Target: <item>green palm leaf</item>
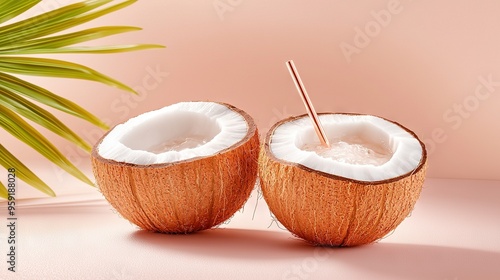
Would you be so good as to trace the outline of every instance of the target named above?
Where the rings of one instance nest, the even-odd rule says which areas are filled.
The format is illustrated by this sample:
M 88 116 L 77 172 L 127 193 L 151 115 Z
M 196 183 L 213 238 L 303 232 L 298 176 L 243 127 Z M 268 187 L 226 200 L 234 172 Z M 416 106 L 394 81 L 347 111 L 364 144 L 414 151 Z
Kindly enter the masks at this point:
M 107 125 L 101 121 L 95 116 L 84 109 L 75 103 L 38 86 L 10 75 L 0 72 L 0 87 L 14 92 L 61 111 L 75 116 L 88 121 L 93 124 L 104 129 L 108 129 Z
M 40 2 L 42 1 L 40 0 L 27 0 L 23 1 L 15 0 L 9 0 L 7 1 L 1 1 L 0 4 L 0 23 L 2 23 L 15 17 L 21 14 Z
M 38 4 L 44 0 L 0 0 L 0 127 L 34 149 L 49 160 L 73 176 L 88 184 L 92 185 L 91 181 L 58 150 L 50 141 L 26 121 L 33 122 L 64 138 L 89 153 L 91 146 L 50 112 L 36 104 L 36 102 L 85 120 L 105 130 L 108 126 L 92 114 L 75 103 L 48 90 L 15 76 L 16 74 L 88 80 L 98 82 L 130 92 L 135 93 L 133 89 L 121 82 L 83 65 L 63 60 L 21 56 L 31 54 L 56 54 L 67 53 L 100 54 L 115 53 L 164 47 L 156 44 L 130 44 L 106 46 L 83 46 L 77 44 L 127 32 L 140 30 L 140 28 L 127 26 L 110 26 L 96 27 L 62 34 L 61 31 L 78 26 L 133 4 L 137 0 L 88 0 L 72 4 L 20 21 L 2 25 Z M 48 195 L 55 196 L 53 190 L 38 177 L 31 170 L 0 144 L 0 165 L 7 169 L 16 167 L 16 173 L 20 179 Z M 7 198 L 8 194 L 7 189 L 0 182 L 0 197 Z
M 91 0 L 69 5 L 22 21 L 1 27 L 0 32 L 4 34 L 0 40 L 0 44 L 9 44 L 16 41 L 28 40 L 56 33 L 87 22 L 125 7 L 137 1 L 138 0 L 128 0 L 109 7 L 98 10 L 96 9 L 108 3 L 112 2 L 112 0 Z
M 65 78 L 81 79 L 100 82 L 106 84 L 128 91 L 135 93 L 133 89 L 118 81 L 83 65 L 65 61 L 45 58 L 23 57 L 0 57 L 0 71 L 28 75 L 43 76 Z
M 13 53 L 14 54 L 20 54 L 24 51 L 36 49 L 45 49 L 56 50 L 59 48 L 83 42 L 97 39 L 126 32 L 136 31 L 141 29 L 136 27 L 120 26 L 110 26 L 106 27 L 99 27 L 57 36 L 46 37 L 27 41 L 23 41 L 0 47 L 0 52 L 3 54 Z
M 0 104 L 13 111 L 37 123 L 62 137 L 72 142 L 88 152 L 91 150 L 91 146 L 49 112 L 24 98 L 10 91 L 0 88 Z
M 153 48 L 157 48 L 157 45 L 147 44 L 149 45 L 143 44 L 139 45 L 135 44 L 136 45 L 125 45 L 103 46 L 99 46 L 93 47 L 87 46 L 73 47 L 53 49 L 48 48 L 44 49 L 26 49 L 20 50 L 16 53 L 23 54 L 50 54 L 55 53 L 59 54 L 66 53 L 88 53 L 99 54 L 114 53 L 134 51 L 148 49 Z
M 8 192 L 6 188 L 3 184 L 3 183 L 0 182 L 0 197 L 6 199 L 8 198 Z
M 34 149 L 51 161 L 66 171 L 82 181 L 91 185 L 94 184 L 77 168 L 48 140 L 34 128 L 12 111 L 1 105 L 0 106 L 0 127 L 2 127 L 8 132 Z
M 56 196 L 52 189 L 37 176 L 19 160 L 13 155 L 3 146 L 0 143 L 0 165 L 7 169 L 15 167 L 16 171 L 16 176 L 27 183 L 50 196 Z M 0 197 L 7 198 L 7 190 L 5 190 L 5 194 L 0 187 Z

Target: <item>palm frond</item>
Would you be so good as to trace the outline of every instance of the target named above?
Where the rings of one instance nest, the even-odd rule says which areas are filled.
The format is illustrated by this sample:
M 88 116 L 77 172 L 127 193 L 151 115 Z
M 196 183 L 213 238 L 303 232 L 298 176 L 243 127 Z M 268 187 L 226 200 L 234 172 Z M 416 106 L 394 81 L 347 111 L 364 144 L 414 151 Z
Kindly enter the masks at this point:
M 151 44 L 135 44 L 133 45 L 124 45 L 102 46 L 87 46 L 73 47 L 53 49 L 48 48 L 44 49 L 26 49 L 20 50 L 16 53 L 23 54 L 58 54 L 69 53 L 92 54 L 102 54 L 115 53 L 135 51 L 156 48 L 158 48 L 162 46 Z
M 124 26 L 106 26 L 79 31 L 61 35 L 41 38 L 25 41 L 21 41 L 0 47 L 0 53 L 3 54 L 10 54 L 8 53 L 19 54 L 24 50 L 43 49 L 51 49 L 53 50 L 59 48 L 105 37 L 122 33 L 140 30 L 141 28 Z
M 6 199 L 8 199 L 8 191 L 4 185 L 2 185 L 4 184 L 0 182 L 0 197 Z
M 53 190 L 27 167 L 18 159 L 8 151 L 5 147 L 0 144 L 0 164 L 6 169 L 15 167 L 16 171 L 16 176 L 25 182 L 29 184 L 35 188 L 50 196 L 56 196 Z M 3 196 L 3 191 L 0 187 L 0 197 L 7 198 Z M 7 192 L 7 190 L 4 191 Z
M 8 109 L 2 105 L 0 105 L 0 127 L 4 128 L 8 132 L 31 147 L 64 170 L 84 182 L 90 185 L 93 185 L 92 181 L 89 179 L 76 167 L 48 140 L 39 132 L 15 113 Z
M 55 10 L 21 21 L 0 27 L 0 32 L 3 36 L 0 40 L 0 45 L 3 45 L 21 41 L 29 40 L 56 33 L 87 22 L 118 10 L 130 5 L 138 0 L 129 0 L 101 9 L 97 9 L 113 1 L 111 0 L 89 0 L 65 6 Z
M 51 107 L 74 116 L 78 117 L 91 123 L 103 129 L 108 129 L 108 126 L 92 114 L 72 101 L 57 95 L 48 90 L 8 74 L 2 73 L 0 71 L 0 87 L 24 96 Z
M 59 120 L 52 114 L 44 109 L 20 96 L 10 91 L 0 88 L 0 104 L 7 108 L 48 129 L 58 135 L 72 142 L 84 150 L 90 153 L 91 146 Z
M 18 74 L 64 78 L 81 79 L 100 82 L 104 84 L 110 85 L 129 92 L 136 93 L 133 89 L 122 83 L 112 78 L 98 72 L 88 67 L 75 63 L 54 59 L 30 57 L 17 57 L 9 56 L 9 57 L 0 57 L 0 71 Z
M 87 152 L 91 149 L 90 145 L 51 113 L 33 102 L 37 102 L 85 120 L 103 129 L 109 128 L 101 120 L 75 103 L 48 90 L 15 76 L 15 74 L 80 79 L 98 82 L 130 92 L 135 93 L 132 88 L 110 77 L 83 65 L 66 61 L 53 59 L 21 56 L 31 54 L 56 54 L 67 53 L 100 54 L 115 53 L 164 47 L 156 44 L 134 44 L 103 46 L 82 46 L 77 44 L 118 34 L 139 30 L 141 28 L 126 26 L 107 26 L 91 28 L 64 34 L 54 34 L 83 24 L 131 5 L 138 0 L 87 0 L 69 5 L 23 20 L 7 24 L 1 25 L 21 14 L 44 0 L 0 0 L 0 127 L 34 149 L 39 153 L 70 174 L 91 186 L 92 182 L 38 131 L 23 118 L 38 124 L 78 146 Z M 51 196 L 55 195 L 51 188 L 40 179 L 27 167 L 4 147 L 0 143 L 0 165 L 7 169 L 15 167 L 19 178 L 39 190 Z M 0 197 L 7 198 L 8 194 L 7 189 L 0 182 Z
M 28 10 L 43 0 L 26 0 L 22 1 L 16 0 L 4 0 L 0 2 L 0 23 L 2 23 L 16 17 L 17 16 Z

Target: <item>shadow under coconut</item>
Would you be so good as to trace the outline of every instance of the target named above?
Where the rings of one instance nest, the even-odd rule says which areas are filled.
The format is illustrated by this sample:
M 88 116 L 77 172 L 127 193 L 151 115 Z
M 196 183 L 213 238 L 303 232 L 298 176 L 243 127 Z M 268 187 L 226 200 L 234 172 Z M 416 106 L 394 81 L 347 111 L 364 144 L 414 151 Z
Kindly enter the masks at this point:
M 333 264 L 338 267 L 339 265 L 351 267 L 352 270 L 365 272 L 365 273 L 382 276 L 381 279 L 393 278 L 396 279 L 438 279 L 443 280 L 448 279 L 452 280 L 457 279 L 497 279 L 500 275 L 500 252 L 492 252 L 479 250 L 437 246 L 409 244 L 405 244 L 385 243 L 381 242 L 370 245 L 350 248 L 343 248 L 333 249 L 324 265 Z
M 382 242 L 369 245 L 345 248 L 315 247 L 285 232 L 225 228 L 208 230 L 188 235 L 175 235 L 155 233 L 142 230 L 137 231 L 130 235 L 130 239 L 135 243 L 151 245 L 160 250 L 171 251 L 178 251 L 195 255 L 204 255 L 222 258 L 231 258 L 254 260 L 266 259 L 271 261 L 286 260 L 290 261 L 290 266 L 299 265 L 306 260 L 314 259 L 318 269 L 311 273 L 311 277 L 323 270 L 328 271 L 334 274 L 342 270 L 344 275 L 356 274 L 371 275 L 378 279 L 497 279 L 500 274 L 500 252 L 496 252 L 459 248 L 425 245 L 386 243 Z
M 211 229 L 189 234 L 164 234 L 141 230 L 132 233 L 130 237 L 133 242 L 144 243 L 166 250 L 175 250 L 192 253 L 196 255 L 200 254 L 225 258 L 254 259 L 271 259 L 298 258 L 309 254 L 310 249 L 315 247 L 308 246 L 305 242 L 294 237 L 290 234 L 286 232 L 280 232 L 265 230 L 258 230 L 223 228 Z

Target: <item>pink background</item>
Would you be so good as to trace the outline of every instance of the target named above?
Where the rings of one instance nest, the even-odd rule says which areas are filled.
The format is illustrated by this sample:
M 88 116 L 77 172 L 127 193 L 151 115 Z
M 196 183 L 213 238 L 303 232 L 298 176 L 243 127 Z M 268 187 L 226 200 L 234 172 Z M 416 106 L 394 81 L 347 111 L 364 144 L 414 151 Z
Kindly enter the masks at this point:
M 429 177 L 500 180 L 498 165 L 500 136 L 498 125 L 500 114 L 500 41 L 498 37 L 500 1 L 413 1 L 409 0 L 357 1 L 250 1 L 243 0 L 187 1 L 147 0 L 138 2 L 126 9 L 87 25 L 132 25 L 144 27 L 142 31 L 104 39 L 94 44 L 129 43 L 136 42 L 165 44 L 166 49 L 111 55 L 66 55 L 58 57 L 86 64 L 124 82 L 140 91 L 141 96 L 132 96 L 113 88 L 91 82 L 28 77 L 33 81 L 77 102 L 112 125 L 122 122 L 138 114 L 180 101 L 195 100 L 212 100 L 228 102 L 248 112 L 255 118 L 263 135 L 276 120 L 305 111 L 284 64 L 287 59 L 294 59 L 318 112 L 355 112 L 379 115 L 400 122 L 417 133 L 427 144 L 430 155 Z M 103 132 L 80 120 L 60 113 L 55 113 L 93 144 Z M 67 142 L 46 133 L 79 168 L 87 169 L 89 164 L 87 156 Z M 24 159 L 45 160 L 3 132 L 1 142 Z M 32 10 L 31 14 L 75 1 L 65 0 L 52 0 Z M 487 90 L 480 81 L 480 77 L 489 78 L 496 83 Z M 341 47 L 348 44 L 357 52 L 346 56 Z M 464 112 L 453 111 L 462 105 Z M 481 86 L 478 97 L 474 91 Z
M 498 222 L 500 189 L 497 181 L 436 179 L 427 180 L 422 194 L 412 214 L 400 224 L 396 230 L 375 244 L 350 248 L 328 248 L 311 246 L 293 236 L 273 220 L 262 196 L 255 190 L 245 206 L 219 228 L 188 235 L 158 234 L 142 231 L 115 213 L 107 202 L 96 192 L 79 195 L 63 195 L 53 198 L 27 199 L 18 204 L 19 219 L 18 238 L 18 273 L 7 272 L 7 263 L 0 265 L 0 280 L 119 280 L 188 279 L 231 280 L 235 279 L 254 280 L 340 279 L 401 280 L 463 280 L 467 279 L 497 280 L 500 273 L 500 226 Z M 0 204 L 0 221 L 5 221 L 3 215 L 6 205 Z M 0 226 L 0 236 L 7 236 L 7 227 Z M 2 255 L 6 254 L 7 246 L 1 246 L 0 251 Z
M 5 257 L 0 268 L 0 279 L 182 279 L 384 279 L 497 279 L 500 274 L 500 203 L 499 143 L 500 91 L 500 40 L 498 36 L 500 1 L 448 1 L 315 1 L 185 0 L 181 1 L 143 0 L 126 9 L 87 25 L 132 25 L 144 27 L 143 31 L 99 40 L 96 44 L 143 42 L 168 45 L 167 49 L 104 56 L 66 55 L 59 57 L 91 66 L 136 88 L 142 95 L 132 96 L 113 88 L 91 82 L 28 77 L 33 81 L 77 102 L 113 126 L 136 115 L 180 101 L 193 100 L 212 100 L 228 102 L 250 113 L 258 124 L 262 134 L 278 119 L 305 112 L 285 66 L 285 60 L 294 59 L 317 110 L 376 114 L 400 122 L 417 133 L 428 145 L 430 156 L 429 177 L 414 211 L 396 230 L 376 244 L 348 249 L 323 250 L 305 244 L 280 227 L 272 217 L 257 188 L 243 208 L 220 228 L 188 236 L 151 234 L 139 230 L 114 212 L 98 191 L 74 179 L 1 130 L 2 143 L 20 157 L 56 191 L 58 197 L 50 199 L 19 181 L 18 197 L 43 197 L 18 200 L 19 273 L 13 275 L 6 270 Z M 47 133 L 67 156 L 91 177 L 88 156 L 67 142 Z M 78 119 L 56 112 L 58 116 L 93 144 L 104 132 Z M 46 0 L 27 14 L 33 14 L 76 1 L 71 0 Z M 6 201 L 0 203 L 0 220 L 5 226 Z M 480 82 L 481 77 L 495 81 L 489 90 Z M 340 47 L 349 44 L 356 54 L 346 55 Z M 290 272 L 297 267 L 308 272 L 302 276 Z M 0 225 L 0 236 L 7 236 L 7 227 Z M 3 238 L 0 253 L 5 256 L 7 250 Z M 213 4 L 227 9 L 218 13 Z M 457 112 L 460 105 L 465 111 Z

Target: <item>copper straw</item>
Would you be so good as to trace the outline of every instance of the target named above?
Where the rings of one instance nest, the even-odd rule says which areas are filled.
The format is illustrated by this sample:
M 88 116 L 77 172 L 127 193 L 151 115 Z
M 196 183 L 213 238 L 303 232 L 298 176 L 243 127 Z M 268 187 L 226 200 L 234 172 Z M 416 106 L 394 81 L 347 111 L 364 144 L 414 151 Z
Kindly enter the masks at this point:
M 326 136 L 325 132 L 311 101 L 308 95 L 304 85 L 302 81 L 294 64 L 293 60 L 286 61 L 286 63 L 293 80 L 298 91 L 306 108 L 308 114 L 312 121 L 317 135 L 320 140 L 321 144 L 329 148 L 330 144 Z

